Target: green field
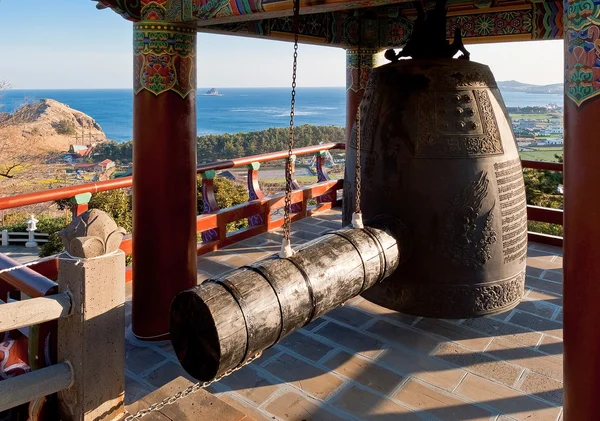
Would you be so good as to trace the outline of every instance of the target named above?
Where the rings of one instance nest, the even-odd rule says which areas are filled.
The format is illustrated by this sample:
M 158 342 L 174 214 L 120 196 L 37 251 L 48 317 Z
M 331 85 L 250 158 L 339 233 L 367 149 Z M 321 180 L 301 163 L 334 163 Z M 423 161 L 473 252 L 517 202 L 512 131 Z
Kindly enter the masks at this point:
M 543 120 L 560 118 L 562 117 L 558 114 L 510 114 L 511 119 L 518 119 L 539 120 Z
M 563 155 L 563 147 L 532 147 L 534 148 L 527 148 L 532 150 L 530 151 L 520 151 L 519 153 L 521 158 L 527 160 L 533 160 L 555 162 L 559 162 L 555 155 Z

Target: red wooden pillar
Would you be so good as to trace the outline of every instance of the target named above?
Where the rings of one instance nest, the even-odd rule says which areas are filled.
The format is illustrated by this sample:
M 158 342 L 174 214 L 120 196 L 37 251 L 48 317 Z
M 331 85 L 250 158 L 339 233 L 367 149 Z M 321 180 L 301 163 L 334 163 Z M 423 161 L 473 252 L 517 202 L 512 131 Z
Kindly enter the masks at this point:
M 145 21 L 134 24 L 134 106 L 133 139 L 134 180 L 133 185 L 133 298 L 132 331 L 137 338 L 148 340 L 161 340 L 168 338 L 170 302 L 178 292 L 196 285 L 196 207 L 197 200 L 196 173 L 196 30 L 190 26 L 152 21 Z
M 383 52 L 376 49 L 369 49 L 363 48 L 359 49 L 346 49 L 346 56 L 346 144 L 349 141 L 355 121 L 356 116 L 356 112 L 361 101 L 368 81 L 371 69 L 384 64 L 385 60 L 383 56 Z
M 600 198 L 598 194 L 600 182 L 600 54 L 596 47 L 600 25 L 590 17 L 600 15 L 600 4 L 574 0 L 564 4 L 569 7 L 565 14 L 565 135 L 564 166 L 565 188 L 564 217 L 564 406 L 565 421 L 587 421 L 598 420 L 600 411 Z

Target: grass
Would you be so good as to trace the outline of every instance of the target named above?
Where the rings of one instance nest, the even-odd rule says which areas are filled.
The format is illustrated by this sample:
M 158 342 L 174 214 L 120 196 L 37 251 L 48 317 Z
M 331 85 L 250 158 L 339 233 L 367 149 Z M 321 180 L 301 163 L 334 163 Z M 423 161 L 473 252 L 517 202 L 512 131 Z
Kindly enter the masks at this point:
M 561 116 L 559 115 L 547 114 L 510 114 L 511 119 L 520 119 L 537 120 L 541 120 L 554 119 L 561 118 Z
M 551 150 L 545 150 L 540 148 L 536 148 L 536 150 L 530 151 L 523 151 L 519 152 L 521 159 L 527 160 L 531 160 L 553 162 L 558 162 L 558 159 L 554 156 L 557 154 L 561 154 L 563 149 L 548 148 Z

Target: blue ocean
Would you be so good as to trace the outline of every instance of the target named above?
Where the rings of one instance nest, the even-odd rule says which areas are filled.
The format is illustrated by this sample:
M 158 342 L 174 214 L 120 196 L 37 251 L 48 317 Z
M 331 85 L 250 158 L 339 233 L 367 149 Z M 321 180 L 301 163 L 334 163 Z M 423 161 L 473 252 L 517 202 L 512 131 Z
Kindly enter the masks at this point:
M 208 96 L 198 95 L 197 106 L 197 125 L 198 135 L 245 132 L 261 130 L 273 127 L 285 127 L 289 125 L 290 98 L 290 88 L 218 88 L 220 96 Z M 55 99 L 89 115 L 100 124 L 108 138 L 118 141 L 126 141 L 132 139 L 132 91 L 125 89 L 105 90 L 7 90 L 0 98 L 0 111 L 13 112 L 25 103 L 45 98 Z M 296 124 L 328 125 L 345 126 L 345 87 L 333 87 L 331 88 L 298 88 L 296 98 Z M 503 92 L 503 97 L 507 106 L 541 106 L 551 103 L 562 105 L 563 96 L 555 94 L 530 94 L 514 92 Z M 200 94 L 210 88 L 198 88 Z

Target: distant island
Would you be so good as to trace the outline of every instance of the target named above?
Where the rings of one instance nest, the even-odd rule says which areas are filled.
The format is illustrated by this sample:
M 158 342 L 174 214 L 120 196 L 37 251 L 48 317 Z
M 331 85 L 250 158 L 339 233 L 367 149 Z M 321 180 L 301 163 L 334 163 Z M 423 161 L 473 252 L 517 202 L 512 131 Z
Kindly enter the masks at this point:
M 563 94 L 563 83 L 558 83 L 546 85 L 538 85 L 528 84 L 512 80 L 510 81 L 499 81 L 498 86 L 501 90 L 509 92 L 519 92 L 537 94 Z
M 216 88 L 213 88 L 209 90 L 203 95 L 206 96 L 222 96 L 220 95 Z

